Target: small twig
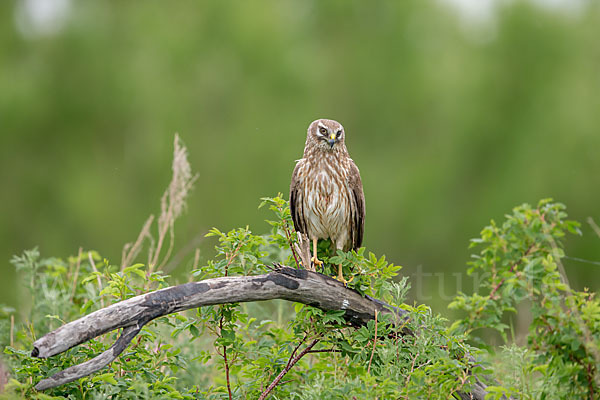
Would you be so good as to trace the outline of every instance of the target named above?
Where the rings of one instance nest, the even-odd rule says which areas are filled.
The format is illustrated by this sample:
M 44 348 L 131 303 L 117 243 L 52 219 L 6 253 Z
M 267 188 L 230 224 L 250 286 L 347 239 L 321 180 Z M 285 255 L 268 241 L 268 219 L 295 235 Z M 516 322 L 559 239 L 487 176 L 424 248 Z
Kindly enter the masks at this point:
M 225 276 L 228 276 L 228 267 L 230 266 L 237 255 L 238 254 L 241 247 L 245 242 L 246 241 L 240 241 L 237 246 L 231 254 L 228 254 L 228 261 L 225 267 Z
M 429 360 L 415 368 L 415 363 L 420 353 L 418 351 L 414 356 L 411 365 L 411 369 L 408 374 L 405 383 L 405 387 L 408 387 L 409 382 L 411 377 L 415 370 L 421 368 L 430 364 L 432 360 Z M 460 393 L 459 396 L 462 400 L 462 398 L 475 399 L 474 398 L 471 393 L 464 396 L 460 396 Z M 448 399 L 452 397 L 454 393 L 454 390 L 448 395 Z M 408 393 L 403 396 L 405 400 L 409 400 Z M 466 379 L 459 379 L 464 387 L 465 380 Z M 509 400 L 505 397 L 502 397 L 503 400 Z M 467 371 L 467 376 L 469 375 Z M 462 377 L 464 378 L 464 373 Z
M 298 344 L 294 349 L 291 354 L 290 356 L 287 364 L 286 367 L 289 367 L 291 362 L 297 351 L 305 341 L 307 339 L 307 335 L 305 334 L 301 341 Z
M 200 255 L 200 249 L 198 248 L 196 248 L 195 252 L 193 265 L 192 267 L 193 269 L 197 269 L 198 267 Z
M 399 358 L 400 346 L 398 345 L 399 337 L 399 333 L 403 327 L 400 329 L 394 329 L 394 345 L 396 349 L 396 360 L 397 364 L 399 362 Z M 404 326 L 406 323 L 406 322 L 402 325 Z
M 160 263 L 158 269 L 162 270 L 169 259 L 173 250 L 174 246 L 174 240 L 175 236 L 174 229 L 174 219 L 169 226 L 169 246 L 167 250 L 167 252 Z
M 412 359 L 411 368 L 407 376 L 405 385 L 408 386 L 411 376 L 414 371 L 414 367 L 416 360 L 419 355 L 419 352 L 417 352 Z
M 196 268 L 198 257 L 199 259 L 198 247 L 205 238 L 205 233 L 200 233 L 202 234 L 198 234 L 177 252 L 165 265 L 161 270 L 165 273 L 169 273 L 178 266 L 182 264 L 183 259 L 195 249 L 196 252 L 194 262 L 194 268 Z
M 227 346 L 223 346 L 223 356 L 225 368 L 226 376 L 226 383 L 228 392 L 229 400 L 232 400 L 232 395 L 230 381 L 229 365 L 227 357 Z M 222 323 L 221 326 L 222 328 Z
M 570 260 L 588 264 L 593 265 L 600 266 L 600 261 L 597 261 L 589 260 L 577 257 L 567 256 L 565 255 L 563 258 Z
M 229 400 L 232 400 L 232 395 L 230 383 L 230 378 L 229 363 L 227 357 L 227 346 L 223 346 L 223 351 L 222 356 L 224 360 L 226 379 L 227 388 L 228 392 Z M 227 277 L 228 275 L 228 269 L 231 264 L 233 260 L 237 255 L 244 241 L 240 241 L 232 254 L 228 254 L 228 261 L 225 267 L 224 275 Z M 219 333 L 222 333 L 224 317 L 222 313 L 219 322 Z M 221 310 L 223 309 L 223 306 L 220 306 Z
M 312 341 L 305 349 L 293 358 L 271 383 L 258 399 L 259 400 L 264 400 L 269 394 L 277 385 L 281 380 L 298 361 L 305 355 L 319 342 L 320 338 L 317 338 Z
M 503 277 L 499 283 L 492 289 L 488 297 L 491 299 L 494 299 L 495 294 L 500 287 L 502 286 L 506 279 L 506 277 Z M 527 257 L 532 252 L 535 247 L 533 243 L 526 251 L 523 256 L 523 257 Z M 521 261 L 519 261 L 515 263 L 510 267 L 510 273 L 514 273 L 515 269 L 521 264 Z
M 133 261 L 141 249 L 143 241 L 146 237 L 151 237 L 150 231 L 150 227 L 154 219 L 154 215 L 150 215 L 144 224 L 134 244 L 129 243 L 124 246 L 122 253 L 121 272 Z
M 287 221 L 288 220 L 284 221 L 284 231 L 294 259 L 296 264 L 296 268 L 300 268 L 300 265 L 294 244 L 292 240 L 292 237 Z
M 587 221 L 598 237 L 600 238 L 600 228 L 595 222 L 592 217 L 588 217 Z
M 367 373 L 370 373 L 370 370 L 372 361 L 376 347 L 377 338 L 378 320 L 378 312 L 379 311 L 375 310 L 375 319 L 374 317 L 375 323 L 375 333 L 374 337 L 373 346 L 372 352 L 370 357 L 368 366 Z
M 171 203 L 168 203 L 168 195 L 173 181 L 172 180 L 169 186 L 161 198 L 161 213 L 158 220 L 158 240 L 151 259 L 148 270 L 148 275 L 152 274 L 157 265 L 164 240 L 166 236 L 169 231 L 169 223 L 171 219 L 172 211 L 172 207 Z
M 294 243 L 294 248 L 300 256 L 301 262 L 304 268 L 313 272 L 317 272 L 311 262 L 310 244 L 306 235 L 297 231 L 297 241 L 298 242 Z
M 309 353 L 341 353 L 341 350 L 335 349 L 331 348 L 333 349 L 325 349 L 311 350 L 307 352 Z
M 228 392 L 229 400 L 232 400 L 232 395 L 230 383 L 230 375 L 229 364 L 227 356 L 227 347 L 225 344 L 223 347 L 223 351 L 222 355 L 224 362 L 225 371 L 226 377 L 226 384 Z M 221 317 L 219 321 L 219 331 L 220 335 L 222 333 L 224 316 L 222 314 Z M 223 306 L 220 306 L 221 310 L 222 310 Z
M 13 347 L 14 345 L 14 315 L 11 314 L 10 321 L 11 319 L 10 334 L 10 346 Z
M 88 252 L 88 258 L 93 269 L 97 274 L 96 276 L 98 285 L 101 293 L 103 289 L 100 276 L 92 256 L 91 252 Z M 103 297 L 100 297 L 101 307 L 104 308 L 105 306 Z
M 72 290 L 70 298 L 71 302 L 73 300 L 75 293 L 78 276 L 80 265 L 82 253 L 82 249 L 80 246 L 78 253 L 76 266 L 75 273 L 73 279 L 73 283 Z

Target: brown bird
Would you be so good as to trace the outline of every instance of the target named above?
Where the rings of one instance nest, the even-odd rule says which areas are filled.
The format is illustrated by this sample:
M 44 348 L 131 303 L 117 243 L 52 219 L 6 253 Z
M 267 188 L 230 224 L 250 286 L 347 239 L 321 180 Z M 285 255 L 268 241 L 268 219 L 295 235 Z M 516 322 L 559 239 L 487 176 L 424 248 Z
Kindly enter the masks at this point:
M 315 265 L 322 265 L 317 256 L 317 239 L 331 239 L 335 248 L 345 251 L 358 248 L 362 245 L 365 216 L 365 202 L 362 184 L 358 168 L 349 155 L 345 145 L 345 132 L 343 126 L 335 120 L 319 119 L 309 125 L 303 158 L 298 160 L 292 175 L 290 187 L 290 209 L 296 231 L 306 234 L 313 244 L 313 261 Z M 346 283 L 342 273 L 341 263 L 338 267 L 338 280 Z

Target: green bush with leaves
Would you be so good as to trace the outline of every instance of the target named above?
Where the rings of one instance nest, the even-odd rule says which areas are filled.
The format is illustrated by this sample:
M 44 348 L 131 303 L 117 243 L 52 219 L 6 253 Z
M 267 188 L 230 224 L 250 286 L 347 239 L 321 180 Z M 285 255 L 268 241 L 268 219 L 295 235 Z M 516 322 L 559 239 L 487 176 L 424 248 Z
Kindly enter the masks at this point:
M 466 317 L 453 323 L 450 332 L 466 334 L 482 347 L 486 344 L 474 333 L 484 328 L 498 331 L 506 344 L 503 348 L 509 360 L 505 365 L 512 373 L 497 375 L 504 387 L 493 388 L 497 399 L 503 394 L 528 399 L 595 399 L 600 395 L 600 304 L 594 293 L 574 291 L 569 285 L 561 260 L 565 256 L 562 239 L 567 233 L 580 234 L 578 222 L 566 220 L 565 206 L 546 198 L 534 208 L 526 204 L 516 207 L 500 226 L 494 222 L 482 230 L 481 237 L 472 240 L 471 247 L 483 247 L 470 264 L 469 274 L 480 273 L 486 277 L 480 289 L 484 294 L 467 295 L 461 292 L 448 307 L 465 311 Z M 530 308 L 532 316 L 526 347 L 519 347 L 507 340 L 506 313 L 515 313 L 522 305 Z
M 520 398 L 593 398 L 598 392 L 598 349 L 600 325 L 600 308 L 592 293 L 572 291 L 560 272 L 561 240 L 567 230 L 577 233 L 577 224 L 567 221 L 562 205 L 544 201 L 536 208 L 518 206 L 501 226 L 492 223 L 473 244 L 484 246 L 469 270 L 490 274 L 482 289 L 486 294 L 458 295 L 451 307 L 465 311 L 465 318 L 450 324 L 425 305 L 409 306 L 403 303 L 409 287 L 408 278 L 396 279 L 400 268 L 365 250 L 335 253 L 326 241 L 320 243 L 319 258 L 325 262 L 324 272 L 332 276 L 340 262 L 353 290 L 382 300 L 405 311 L 408 318 L 398 325 L 391 314 L 382 314 L 359 329 L 348 325 L 341 310 L 326 312 L 310 306 L 282 301 L 217 305 L 163 317 L 146 326 L 125 352 L 104 371 L 40 394 L 32 388 L 38 380 L 67 367 L 84 361 L 107 349 L 117 336 L 113 332 L 45 360 L 29 357 L 35 338 L 82 315 L 130 297 L 169 285 L 169 277 L 147 265 L 116 266 L 93 251 L 83 251 L 65 261 L 57 258 L 42 258 L 35 249 L 12 259 L 29 291 L 29 311 L 20 313 L 13 327 L 10 322 L 15 310 L 5 309 L 0 315 L 0 343 L 12 378 L 1 398 L 138 398 L 219 399 L 446 399 L 460 392 L 468 392 L 478 377 L 490 384 L 488 398 L 511 395 Z M 207 235 L 216 238 L 216 257 L 200 267 L 193 267 L 192 276 L 195 281 L 214 277 L 265 274 L 273 262 L 301 267 L 293 246 L 295 240 L 287 202 L 280 196 L 262 200 L 275 214 L 269 234 L 255 235 L 248 227 L 224 232 L 214 229 Z M 532 302 L 533 319 L 527 348 L 510 344 L 498 353 L 475 334 L 481 328 L 491 328 L 500 332 L 508 343 L 505 312 L 514 310 L 524 299 Z

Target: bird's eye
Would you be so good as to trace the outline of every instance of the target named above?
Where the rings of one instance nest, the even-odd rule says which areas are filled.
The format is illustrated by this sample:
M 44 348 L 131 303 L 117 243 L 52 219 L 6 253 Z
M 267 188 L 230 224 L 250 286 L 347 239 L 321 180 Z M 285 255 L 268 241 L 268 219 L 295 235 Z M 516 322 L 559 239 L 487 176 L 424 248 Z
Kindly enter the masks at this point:
M 326 135 L 327 134 L 327 130 L 325 128 L 321 127 L 319 130 L 319 131 L 322 135 Z
M 337 130 L 336 136 L 338 139 L 342 136 L 342 132 L 340 129 L 338 132 Z

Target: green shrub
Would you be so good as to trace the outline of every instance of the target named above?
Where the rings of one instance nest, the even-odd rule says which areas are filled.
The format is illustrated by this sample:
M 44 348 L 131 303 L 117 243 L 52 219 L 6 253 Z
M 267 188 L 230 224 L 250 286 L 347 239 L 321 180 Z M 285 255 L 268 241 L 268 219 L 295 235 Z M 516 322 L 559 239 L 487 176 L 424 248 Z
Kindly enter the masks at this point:
M 409 306 L 403 303 L 410 284 L 406 278 L 394 281 L 400 268 L 364 250 L 334 253 L 325 242 L 320 244 L 320 257 L 325 263 L 325 273 L 332 275 L 340 262 L 347 277 L 353 277 L 349 287 L 405 310 L 409 318 L 398 327 L 387 313 L 359 328 L 350 327 L 343 318 L 343 311 L 325 312 L 310 306 L 280 301 L 211 306 L 163 317 L 147 325 L 120 357 L 99 373 L 39 394 L 32 388 L 42 378 L 89 359 L 108 348 L 116 338 L 117 332 L 110 333 L 43 361 L 29 356 L 35 339 L 67 322 L 115 302 L 169 285 L 169 277 L 140 263 L 120 268 L 93 251 L 83 251 L 65 261 L 57 258 L 41 258 L 37 250 L 28 251 L 12 260 L 28 290 L 29 308 L 21 310 L 11 335 L 10 318 L 14 310 L 0 312 L 0 340 L 12 377 L 3 398 L 48 398 L 58 396 L 74 399 L 111 398 L 258 399 L 275 380 L 270 396 L 275 399 L 446 399 L 460 391 L 468 391 L 476 378 L 471 372 L 491 384 L 489 399 L 509 394 L 527 398 L 591 398 L 598 390 L 598 354 L 600 307 L 592 294 L 573 292 L 560 274 L 561 240 L 566 231 L 577 232 L 577 224 L 565 220 L 563 206 L 545 201 L 536 208 L 519 206 L 500 227 L 493 223 L 482 231 L 482 237 L 473 243 L 484 247 L 469 269 L 490 274 L 482 289 L 486 294 L 458 295 L 451 307 L 465 311 L 465 318 L 450 324 L 425 305 Z M 287 202 L 280 197 L 262 199 L 275 215 L 269 234 L 256 236 L 248 227 L 224 232 L 214 229 L 208 234 L 217 240 L 215 259 L 192 271 L 194 279 L 267 273 L 273 261 L 295 266 L 298 259 L 289 247 L 294 239 Z M 476 333 L 479 328 L 494 328 L 506 337 L 505 311 L 512 311 L 525 299 L 532 301 L 534 314 L 527 349 L 510 344 L 495 353 Z M 489 362 L 475 365 L 474 357 Z M 491 350 L 483 353 L 471 344 Z M 400 334 L 407 327 L 414 335 Z
M 466 317 L 453 323 L 451 331 L 455 333 L 467 334 L 483 346 L 481 337 L 475 336 L 476 331 L 486 327 L 496 330 L 509 345 L 502 347 L 506 361 L 503 368 L 511 372 L 507 374 L 498 374 L 498 379 L 507 389 L 497 389 L 497 393 L 511 393 L 527 399 L 554 399 L 597 398 L 600 390 L 600 377 L 598 369 L 600 362 L 600 304 L 594 294 L 588 291 L 578 292 L 570 288 L 561 260 L 564 256 L 562 239 L 568 232 L 580 234 L 578 223 L 566 220 L 565 206 L 547 199 L 540 201 L 536 209 L 526 204 L 515 208 L 500 226 L 494 222 L 482 230 L 480 238 L 472 240 L 472 247 L 483 247 L 470 264 L 469 274 L 478 273 L 487 276 L 480 289 L 483 293 L 470 296 L 460 293 L 449 307 L 466 311 Z M 516 313 L 518 307 L 524 304 L 531 309 L 532 319 L 527 338 L 527 347 L 519 347 L 507 341 L 506 313 Z

